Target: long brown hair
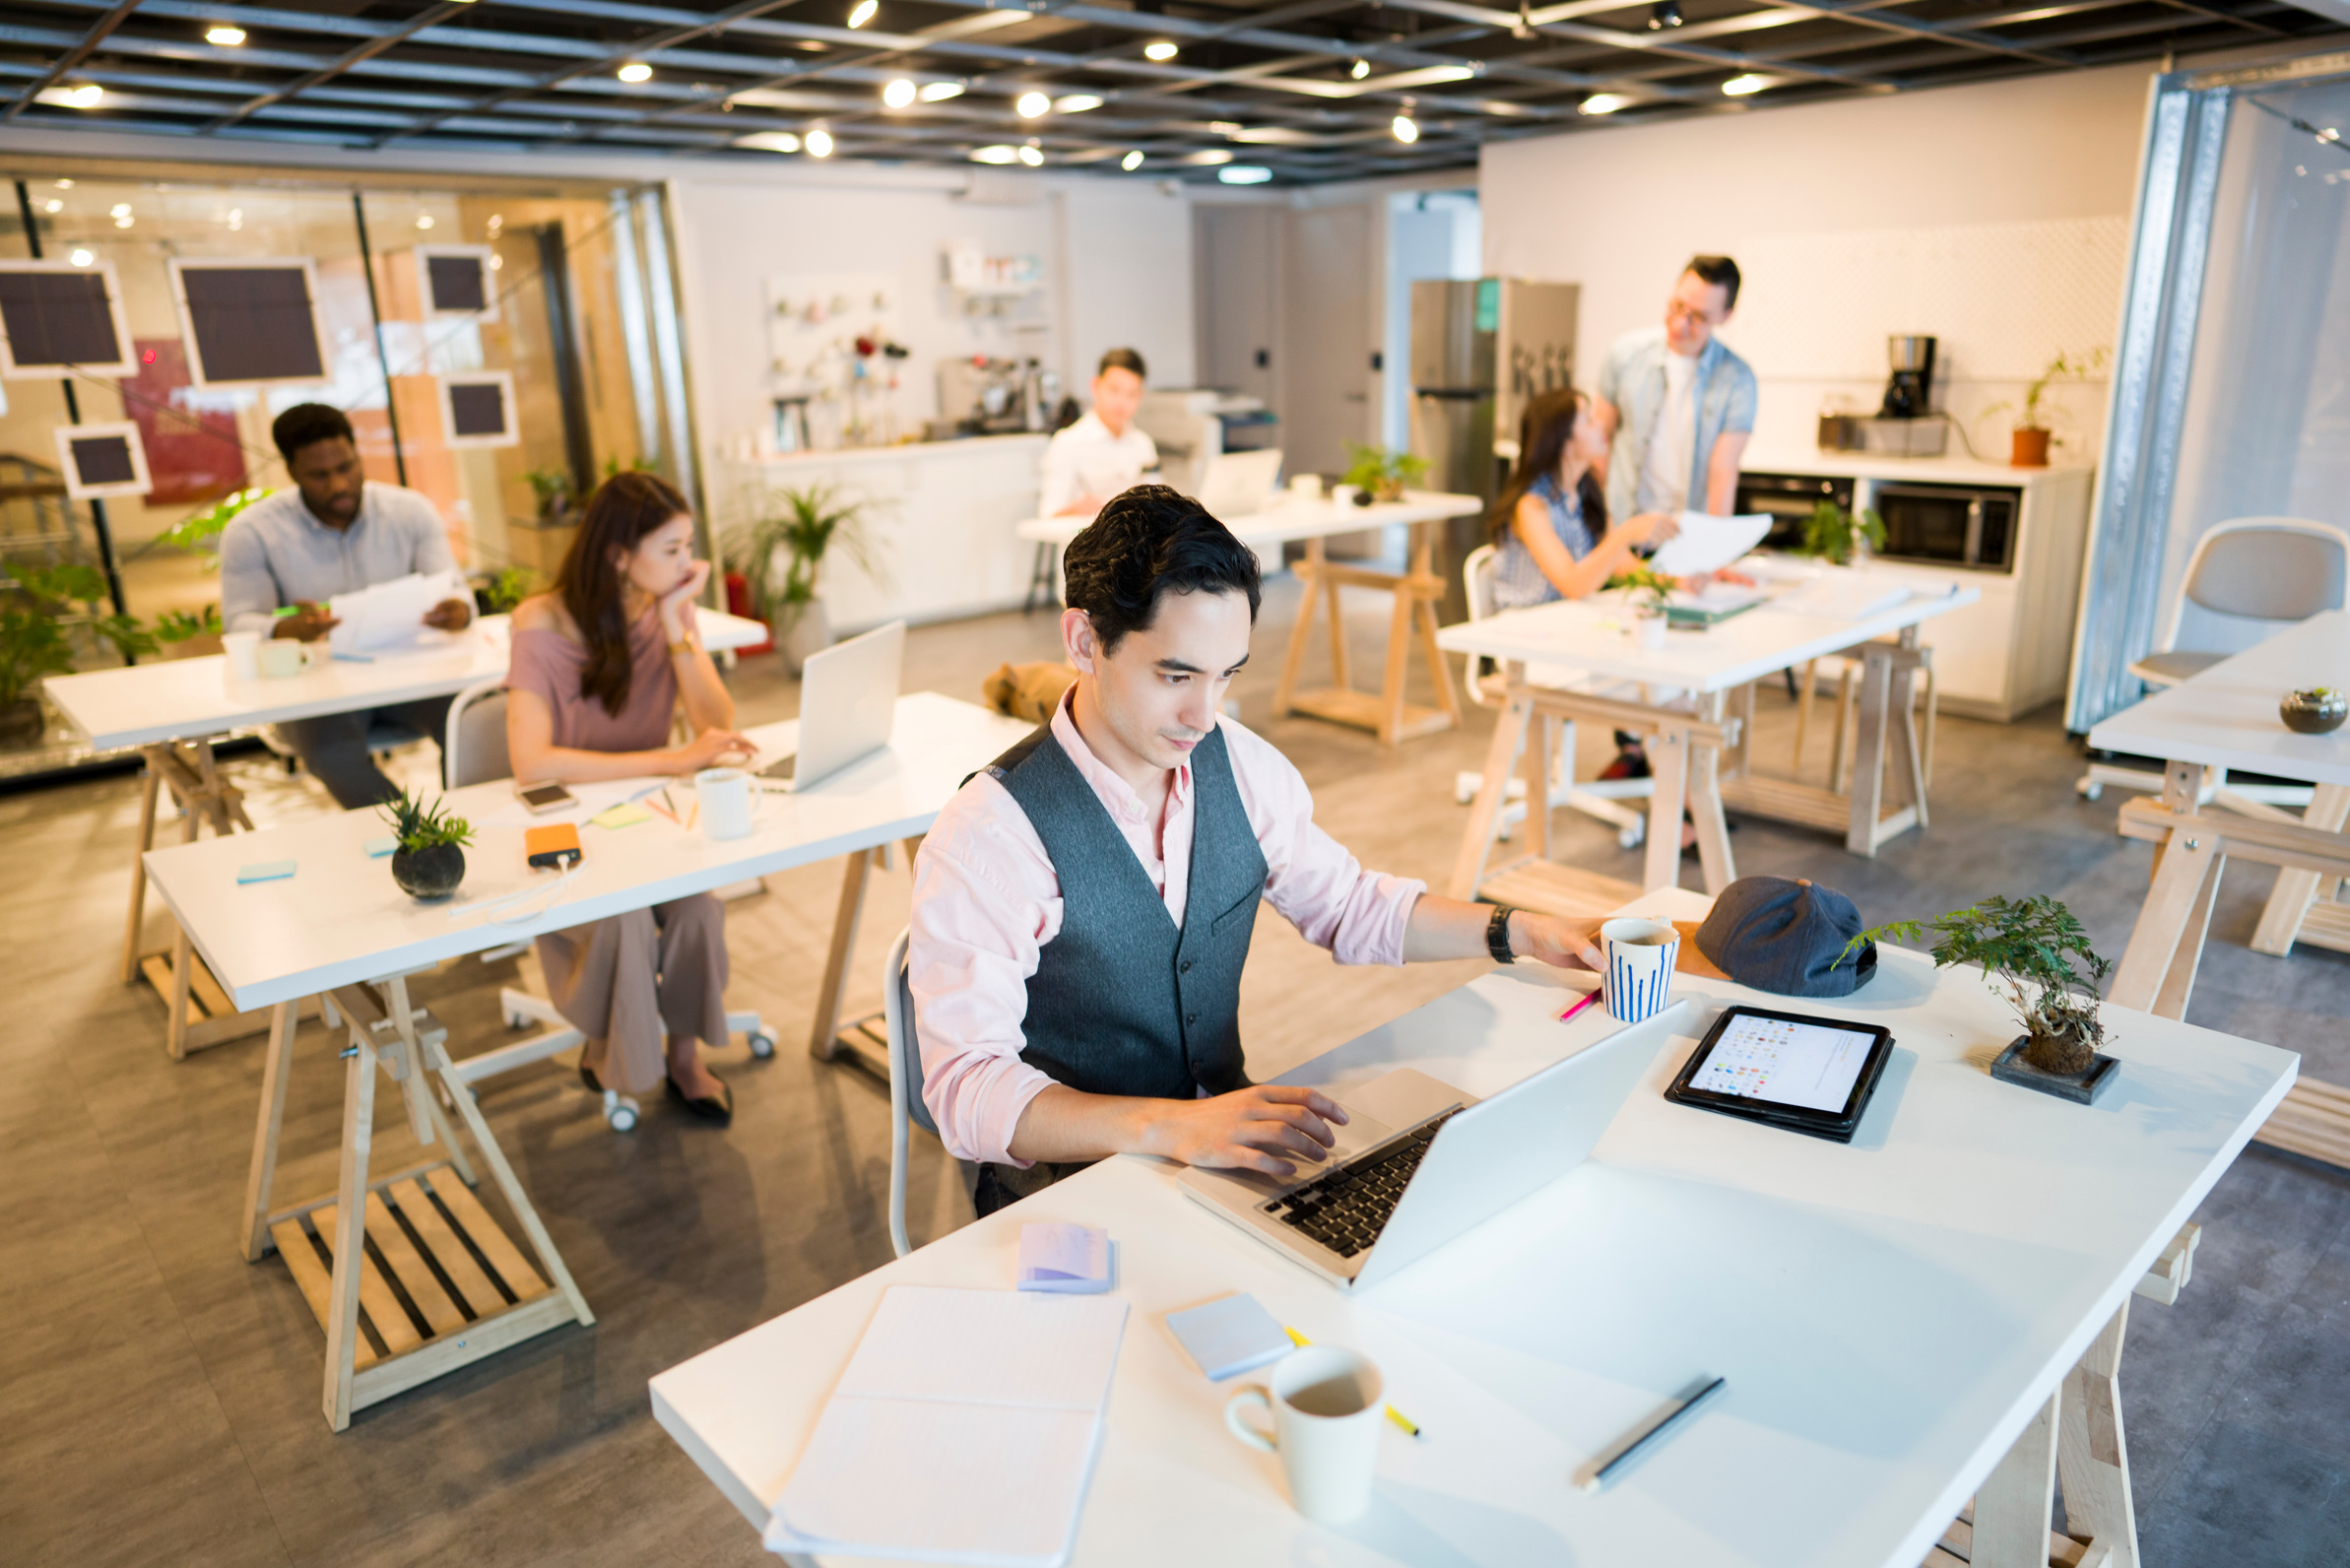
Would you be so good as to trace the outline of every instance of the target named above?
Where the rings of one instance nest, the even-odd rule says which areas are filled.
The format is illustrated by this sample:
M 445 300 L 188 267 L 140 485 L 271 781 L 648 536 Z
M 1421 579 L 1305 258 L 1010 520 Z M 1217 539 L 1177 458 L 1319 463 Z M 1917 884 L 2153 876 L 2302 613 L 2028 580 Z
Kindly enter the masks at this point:
M 624 580 L 615 556 L 632 552 L 646 536 L 690 509 L 683 495 L 659 476 L 643 472 L 623 472 L 607 479 L 589 497 L 581 526 L 563 560 L 555 591 L 584 640 L 588 654 L 581 680 L 583 694 L 597 698 L 616 718 L 627 702 L 633 674 L 627 623 L 623 610 Z
M 1521 420 L 1518 460 L 1488 518 L 1490 539 L 1497 545 L 1508 538 L 1520 501 L 1544 475 L 1556 476 L 1583 404 L 1582 396 L 1570 384 L 1538 395 L 1530 400 Z M 1604 494 L 1593 470 L 1587 470 L 1577 485 L 1584 523 L 1595 546 L 1603 538 L 1607 524 Z

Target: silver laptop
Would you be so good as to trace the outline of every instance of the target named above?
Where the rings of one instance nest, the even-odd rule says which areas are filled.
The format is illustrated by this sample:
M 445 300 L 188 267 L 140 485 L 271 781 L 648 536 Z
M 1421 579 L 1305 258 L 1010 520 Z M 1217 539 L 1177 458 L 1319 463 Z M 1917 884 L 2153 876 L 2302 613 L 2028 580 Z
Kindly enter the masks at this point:
M 811 656 L 804 664 L 797 751 L 758 768 L 758 776 L 789 791 L 804 791 L 890 743 L 899 688 L 905 622 L 899 620 Z
M 1338 1098 L 1351 1119 L 1326 1163 L 1304 1166 L 1285 1182 L 1250 1172 L 1188 1168 L 1179 1178 L 1188 1195 L 1340 1287 L 1359 1287 L 1386 1278 L 1563 1175 L 1586 1158 L 1668 1039 L 1694 1024 L 1699 1004 L 1686 999 L 1483 1100 L 1415 1071 L 1399 1069 Z
M 1212 455 L 1198 498 L 1205 509 L 1219 519 L 1250 514 L 1264 509 L 1272 501 L 1278 482 L 1283 455 L 1280 448 L 1228 452 Z

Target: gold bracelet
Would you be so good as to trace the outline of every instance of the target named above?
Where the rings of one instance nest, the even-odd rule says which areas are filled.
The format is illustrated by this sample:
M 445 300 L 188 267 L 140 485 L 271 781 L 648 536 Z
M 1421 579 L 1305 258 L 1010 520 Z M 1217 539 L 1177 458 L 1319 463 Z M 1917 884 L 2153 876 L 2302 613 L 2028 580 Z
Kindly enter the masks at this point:
M 668 643 L 668 652 L 673 655 L 685 653 L 689 655 L 699 651 L 698 646 L 690 635 Z

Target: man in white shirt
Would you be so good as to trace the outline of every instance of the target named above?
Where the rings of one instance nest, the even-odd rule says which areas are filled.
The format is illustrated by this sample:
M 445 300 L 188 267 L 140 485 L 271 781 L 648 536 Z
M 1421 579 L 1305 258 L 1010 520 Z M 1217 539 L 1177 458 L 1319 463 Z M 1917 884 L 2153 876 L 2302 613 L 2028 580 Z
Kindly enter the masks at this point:
M 1154 443 L 1134 422 L 1143 394 L 1146 375 L 1143 359 L 1134 349 L 1116 348 L 1103 354 L 1091 386 L 1092 410 L 1052 437 L 1044 457 L 1040 513 L 1045 516 L 1092 516 L 1107 499 L 1134 486 L 1159 463 Z

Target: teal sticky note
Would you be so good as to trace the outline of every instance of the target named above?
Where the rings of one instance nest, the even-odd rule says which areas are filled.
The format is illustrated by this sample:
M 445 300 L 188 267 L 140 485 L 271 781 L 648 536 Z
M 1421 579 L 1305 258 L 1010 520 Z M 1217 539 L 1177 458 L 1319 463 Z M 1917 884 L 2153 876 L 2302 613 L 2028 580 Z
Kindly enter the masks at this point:
M 398 838 L 393 835 L 385 835 L 365 840 L 362 847 L 369 858 L 382 858 L 390 856 L 395 853 L 398 847 Z
M 296 861 L 286 860 L 248 864 L 239 868 L 236 880 L 239 884 L 244 884 L 291 878 L 296 873 Z

